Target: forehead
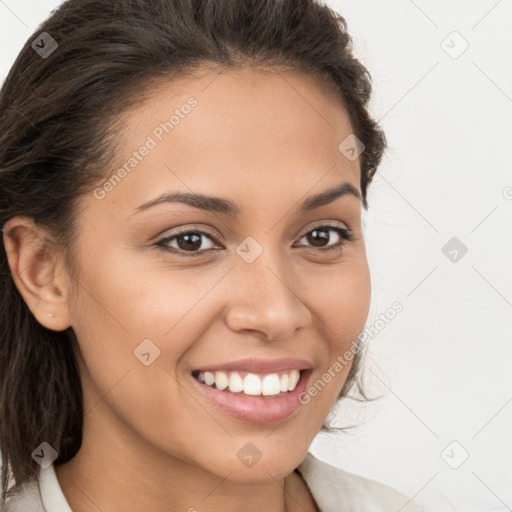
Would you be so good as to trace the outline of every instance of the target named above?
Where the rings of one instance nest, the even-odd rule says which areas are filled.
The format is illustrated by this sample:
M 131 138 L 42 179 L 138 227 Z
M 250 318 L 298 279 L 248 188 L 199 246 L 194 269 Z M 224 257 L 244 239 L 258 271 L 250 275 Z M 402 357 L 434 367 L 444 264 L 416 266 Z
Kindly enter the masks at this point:
M 161 82 L 145 92 L 142 100 L 122 115 L 124 129 L 120 142 L 133 147 L 143 135 L 156 133 L 158 139 L 159 124 L 171 121 L 172 126 L 162 134 L 166 140 L 160 142 L 172 141 L 177 144 L 202 148 L 213 144 L 220 149 L 236 142 L 244 141 L 255 147 L 276 137 L 287 138 L 290 147 L 297 139 L 324 138 L 326 144 L 344 134 L 350 134 L 352 130 L 348 113 L 331 82 L 302 73 L 276 68 L 245 68 L 234 70 L 199 70 L 183 77 Z M 196 105 L 192 109 L 187 105 L 192 97 Z M 261 138 L 253 138 L 257 133 Z
M 201 111 L 206 115 L 223 112 L 230 115 L 233 120 L 240 116 L 252 114 L 251 120 L 253 124 L 262 117 L 262 107 L 276 109 L 271 117 L 271 121 L 277 121 L 284 114 L 290 117 L 294 114 L 304 114 L 306 118 L 318 117 L 317 122 L 322 121 L 332 128 L 341 121 L 348 128 L 350 124 L 347 112 L 332 80 L 292 70 L 274 67 L 268 68 L 212 69 L 205 67 L 171 79 L 161 79 L 151 87 L 147 85 L 140 102 L 123 114 L 123 123 L 132 128 L 144 117 L 150 118 L 155 115 L 161 116 L 181 106 L 192 94 L 201 104 Z
M 267 189 L 267 198 L 284 193 L 302 197 L 318 182 L 324 179 L 321 190 L 347 180 L 359 190 L 359 162 L 346 159 L 337 147 L 353 132 L 348 113 L 330 84 L 301 73 L 279 70 L 247 69 L 217 72 L 205 71 L 160 83 L 145 93 L 142 101 L 123 114 L 122 119 L 124 128 L 120 134 L 118 159 L 107 174 L 107 178 L 124 165 L 126 171 L 122 180 L 108 195 L 109 201 L 114 200 L 117 208 L 132 209 L 155 194 L 175 190 L 208 194 L 213 191 L 226 197 L 237 196 L 242 189 Z M 151 147 L 142 158 L 133 156 L 144 146 Z

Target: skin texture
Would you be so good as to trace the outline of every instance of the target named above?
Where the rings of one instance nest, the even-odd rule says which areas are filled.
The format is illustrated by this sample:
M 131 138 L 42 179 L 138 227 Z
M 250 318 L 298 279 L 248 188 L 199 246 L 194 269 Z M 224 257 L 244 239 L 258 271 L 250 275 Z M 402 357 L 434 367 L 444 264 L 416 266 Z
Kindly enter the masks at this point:
M 370 278 L 361 223 L 362 202 L 349 194 L 298 217 L 293 209 L 307 197 L 349 181 L 360 192 L 360 160 L 349 161 L 337 147 L 352 131 L 348 115 L 335 94 L 313 78 L 292 72 L 264 72 L 246 69 L 177 80 L 158 85 L 147 100 L 125 113 L 119 158 L 108 177 L 141 146 L 154 129 L 192 96 L 199 102 L 102 200 L 91 193 L 81 197 L 77 259 L 79 286 L 65 269 L 62 251 L 46 250 L 41 238 L 49 234 L 25 217 L 12 218 L 5 226 L 4 239 L 13 276 L 29 308 L 41 324 L 56 331 L 72 326 L 79 344 L 78 356 L 84 396 L 84 435 L 81 449 L 70 462 L 56 467 L 57 478 L 73 511 L 153 511 L 186 510 L 235 512 L 317 510 L 302 478 L 295 472 L 339 393 L 350 369 L 347 365 L 321 392 L 279 424 L 257 425 L 232 418 L 210 404 L 193 386 L 191 371 L 204 365 L 254 357 L 268 359 L 295 357 L 309 360 L 314 368 L 310 383 L 320 378 L 364 328 L 370 304 Z M 237 217 L 203 211 L 183 204 L 164 203 L 134 214 L 135 208 L 165 192 L 197 192 L 236 201 L 241 211 Z M 196 257 L 186 257 L 154 246 L 158 240 L 176 233 L 178 227 L 203 231 L 220 237 L 220 244 L 203 235 Z M 324 253 L 308 233 L 321 224 L 343 225 L 355 235 L 341 247 Z M 264 250 L 250 265 L 234 251 L 250 235 Z M 149 367 L 134 356 L 134 350 L 148 337 L 161 351 Z M 236 456 L 247 442 L 255 443 L 263 457 L 249 469 Z M 331 229 L 323 246 L 335 245 L 341 238 Z M 175 240 L 167 245 L 177 251 L 186 245 Z

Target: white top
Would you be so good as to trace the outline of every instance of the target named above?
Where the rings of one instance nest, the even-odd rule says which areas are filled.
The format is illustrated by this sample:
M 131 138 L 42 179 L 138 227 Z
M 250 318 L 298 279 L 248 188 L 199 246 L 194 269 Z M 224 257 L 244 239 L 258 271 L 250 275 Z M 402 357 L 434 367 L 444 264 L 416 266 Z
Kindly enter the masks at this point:
M 46 469 L 41 468 L 39 478 L 39 484 L 42 503 L 47 512 L 72 512 L 72 511 L 63 493 L 57 478 L 56 475 L 53 464 Z
M 303 461 L 297 468 L 307 485 L 320 511 L 327 512 L 423 512 L 416 503 L 395 489 L 387 485 L 343 470 L 322 461 L 308 452 Z M 40 469 L 39 478 L 25 483 L 16 494 L 9 498 L 5 506 L 0 512 L 72 512 L 59 484 L 53 465 L 45 469 Z

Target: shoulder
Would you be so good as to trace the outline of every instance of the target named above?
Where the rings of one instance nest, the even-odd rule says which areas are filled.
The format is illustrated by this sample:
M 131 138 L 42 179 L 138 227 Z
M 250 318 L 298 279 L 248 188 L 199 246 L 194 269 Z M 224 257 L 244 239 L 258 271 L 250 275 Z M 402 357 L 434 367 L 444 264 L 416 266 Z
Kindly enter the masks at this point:
M 308 485 L 311 492 L 322 512 L 330 512 L 339 509 L 339 505 L 343 504 L 347 511 L 354 512 L 365 512 L 369 510 L 377 512 L 423 512 L 421 508 L 409 497 L 389 485 L 349 472 L 320 460 L 308 452 L 302 462 L 297 469 L 301 474 Z
M 11 495 L 6 498 L 6 502 L 4 507 L 0 509 L 0 512 L 46 512 L 43 505 L 40 493 L 38 481 L 37 479 L 32 479 L 25 482 L 16 489 Z

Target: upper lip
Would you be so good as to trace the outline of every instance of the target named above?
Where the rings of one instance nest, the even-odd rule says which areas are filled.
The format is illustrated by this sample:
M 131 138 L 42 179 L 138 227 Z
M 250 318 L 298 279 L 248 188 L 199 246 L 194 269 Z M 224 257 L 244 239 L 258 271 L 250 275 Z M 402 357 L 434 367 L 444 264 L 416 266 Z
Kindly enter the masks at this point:
M 236 361 L 216 364 L 212 364 L 193 370 L 202 372 L 209 371 L 243 371 L 255 373 L 268 373 L 292 370 L 292 369 L 303 370 L 312 368 L 312 364 L 308 361 L 304 359 L 288 358 L 272 359 L 274 360 L 249 358 Z

